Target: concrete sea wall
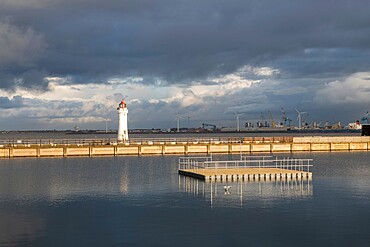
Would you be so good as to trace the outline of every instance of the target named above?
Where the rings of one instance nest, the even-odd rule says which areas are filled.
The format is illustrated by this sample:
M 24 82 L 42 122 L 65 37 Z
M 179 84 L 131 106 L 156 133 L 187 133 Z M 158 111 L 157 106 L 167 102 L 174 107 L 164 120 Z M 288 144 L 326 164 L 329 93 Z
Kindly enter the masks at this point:
M 295 137 L 287 139 L 280 139 L 264 137 L 265 138 L 244 138 L 237 142 L 233 141 L 214 141 L 210 140 L 206 141 L 172 141 L 168 142 L 144 141 L 124 144 L 110 143 L 97 145 L 93 144 L 76 145 L 66 144 L 22 144 L 0 145 L 0 158 L 29 157 L 59 157 L 82 156 L 100 156 L 107 155 L 111 156 L 118 155 L 161 155 L 182 154 L 186 155 L 197 154 L 222 153 L 244 153 L 249 152 L 253 153 L 264 152 L 293 152 L 316 151 L 344 151 L 361 150 L 366 151 L 370 150 L 370 137 L 366 136 L 352 136 L 326 137 L 315 136 L 311 137 Z

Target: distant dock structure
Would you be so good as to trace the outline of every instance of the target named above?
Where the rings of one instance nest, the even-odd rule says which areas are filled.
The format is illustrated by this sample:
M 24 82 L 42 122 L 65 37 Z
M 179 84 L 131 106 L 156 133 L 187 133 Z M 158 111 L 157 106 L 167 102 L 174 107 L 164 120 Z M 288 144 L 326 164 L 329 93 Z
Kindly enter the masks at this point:
M 362 127 L 362 136 L 370 136 L 370 124 L 363 124 Z
M 125 139 L 123 134 L 121 143 L 116 138 L 108 139 L 30 139 L 21 140 L 17 139 L 0 139 L 0 158 L 31 157 L 59 157 L 82 156 L 96 156 L 109 155 L 113 156 L 126 155 L 187 155 L 210 154 L 222 153 L 227 154 L 281 153 L 308 152 L 332 152 L 355 151 L 370 151 L 370 136 L 307 136 L 285 137 L 198 137 L 172 138 L 135 138 Z
M 202 157 L 179 157 L 178 170 L 180 175 L 188 176 L 202 180 L 209 181 L 241 180 L 248 181 L 296 179 L 312 179 L 312 173 L 309 168 L 312 167 L 312 159 L 290 158 L 280 158 L 272 156 L 257 156 L 241 155 L 240 160 L 212 160 L 212 156 Z

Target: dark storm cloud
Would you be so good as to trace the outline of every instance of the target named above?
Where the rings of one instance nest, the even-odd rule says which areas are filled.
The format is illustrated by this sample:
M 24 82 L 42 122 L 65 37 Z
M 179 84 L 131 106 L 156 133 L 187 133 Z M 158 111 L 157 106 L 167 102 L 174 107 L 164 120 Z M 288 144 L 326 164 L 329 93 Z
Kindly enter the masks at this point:
M 0 69 L 0 87 L 9 88 L 17 86 L 13 79 L 20 78 L 24 82 L 21 86 L 30 87 L 35 85 L 46 88 L 42 79 L 30 80 L 26 71 L 42 71 L 38 74 L 73 78 L 70 82 L 101 83 L 112 77 L 123 76 L 142 76 L 148 78 L 159 78 L 171 83 L 187 83 L 193 80 L 204 80 L 209 76 L 230 73 L 247 64 L 258 66 L 268 65 L 285 70 L 282 76 L 291 77 L 305 76 L 332 77 L 345 73 L 353 73 L 370 66 L 370 61 L 365 55 L 358 57 L 350 54 L 369 54 L 370 40 L 368 29 L 370 6 L 369 2 L 360 0 L 350 1 L 343 0 L 329 1 L 283 1 L 265 0 L 247 1 L 243 0 L 225 1 L 205 0 L 201 1 L 137 0 L 118 1 L 84 0 L 4 0 L 0 2 L 0 23 L 9 23 L 15 30 L 14 40 L 23 40 L 22 52 L 13 57 L 8 54 L 9 60 L 5 69 Z M 323 59 L 325 49 L 333 49 L 326 59 Z M 38 43 L 27 43 L 30 37 L 37 37 Z M 307 49 L 318 49 L 318 53 L 306 53 Z M 141 83 L 152 83 L 154 80 L 145 80 Z

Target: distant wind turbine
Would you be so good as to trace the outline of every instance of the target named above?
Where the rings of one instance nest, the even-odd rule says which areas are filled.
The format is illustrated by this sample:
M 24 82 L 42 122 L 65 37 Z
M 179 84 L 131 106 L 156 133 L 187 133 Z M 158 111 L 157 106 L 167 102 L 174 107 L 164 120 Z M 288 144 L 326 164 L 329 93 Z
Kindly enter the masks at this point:
M 105 131 L 107 134 L 108 130 L 108 122 L 112 121 L 110 120 L 112 119 L 106 118 L 105 121 Z
M 184 118 L 180 115 L 178 114 L 176 115 L 177 125 L 177 132 L 180 132 L 180 119 Z
M 302 116 L 300 115 L 305 114 L 307 114 L 307 112 L 300 112 L 296 109 L 294 110 L 296 110 L 298 114 L 297 118 L 298 122 L 298 128 L 301 129 L 302 127 Z
M 240 132 L 240 122 L 239 124 L 240 121 L 239 116 L 243 115 L 243 114 L 235 112 L 234 112 L 236 115 L 236 131 L 239 132 Z

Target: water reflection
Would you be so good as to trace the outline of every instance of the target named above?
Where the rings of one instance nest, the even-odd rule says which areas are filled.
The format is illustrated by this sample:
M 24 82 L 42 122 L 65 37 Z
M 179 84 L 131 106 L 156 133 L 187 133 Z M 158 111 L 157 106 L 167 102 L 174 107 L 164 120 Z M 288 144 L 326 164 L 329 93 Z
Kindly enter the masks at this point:
M 153 194 L 163 193 L 165 191 L 177 191 L 177 176 L 170 176 L 176 173 L 177 167 L 163 164 L 171 164 L 172 158 L 160 157 L 105 157 L 99 158 L 37 159 L 24 159 L 2 160 L 3 164 L 0 168 L 0 202 L 6 200 L 10 201 L 15 200 L 21 200 L 24 202 L 30 202 L 42 200 L 57 201 L 73 200 L 79 197 L 112 197 L 132 195 Z
M 37 215 L 29 212 L 20 212 L 13 209 L 5 209 L 1 208 L 3 212 L 6 211 L 6 213 L 0 213 L 0 246 L 9 246 L 13 245 L 16 246 L 22 243 L 31 241 L 43 235 L 45 230 L 45 224 L 44 220 Z
M 207 182 L 197 179 L 185 176 L 179 175 L 178 180 L 179 190 L 190 195 L 201 196 L 213 207 L 243 207 L 252 201 L 250 200 L 262 200 L 265 202 L 271 202 L 285 198 L 300 198 L 305 199 L 313 197 L 312 181 L 309 179 L 297 180 L 299 179 L 289 180 L 263 181 L 236 181 L 230 182 L 226 181 L 218 182 L 207 181 Z
M 246 181 L 207 183 L 199 180 L 178 176 L 177 171 L 177 156 L 110 157 L 45 159 L 2 159 L 0 167 L 0 246 L 182 246 L 243 246 L 247 245 L 270 246 L 291 246 L 298 243 L 302 246 L 368 246 L 370 239 L 368 232 L 370 219 L 370 173 L 369 153 L 350 152 L 346 153 L 322 153 L 311 153 L 291 154 L 315 159 L 314 181 L 289 180 L 264 182 L 250 182 Z M 221 161 L 226 156 L 218 156 Z M 313 181 L 315 192 L 313 196 Z

